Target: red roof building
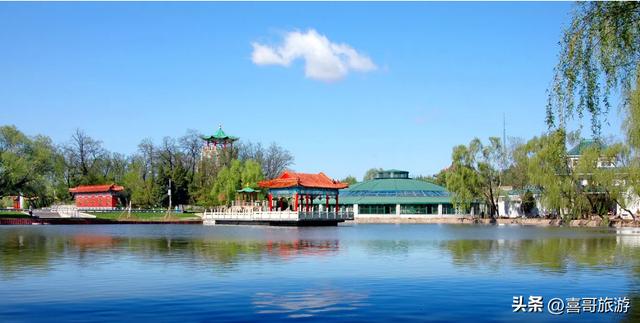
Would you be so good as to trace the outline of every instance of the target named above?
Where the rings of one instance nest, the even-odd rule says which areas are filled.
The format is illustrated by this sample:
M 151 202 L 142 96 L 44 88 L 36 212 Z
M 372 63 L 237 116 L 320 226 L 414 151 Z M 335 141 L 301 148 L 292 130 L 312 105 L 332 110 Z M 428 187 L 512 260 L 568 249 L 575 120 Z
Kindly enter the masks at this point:
M 278 177 L 274 179 L 259 182 L 259 186 L 268 189 L 269 210 L 273 210 L 273 199 L 275 196 L 278 200 L 278 207 L 283 210 L 285 201 L 294 211 L 303 210 L 307 212 L 313 211 L 313 200 L 319 198 L 326 200 L 326 208 L 328 211 L 330 198 L 335 198 L 336 202 L 336 213 L 339 209 L 338 198 L 339 189 L 347 188 L 348 184 L 337 181 L 330 178 L 323 173 L 315 174 L 297 173 L 289 171 L 285 171 Z M 289 197 L 293 197 L 290 204 Z
M 119 192 L 123 191 L 124 187 L 112 184 L 105 185 L 83 185 L 68 189 L 74 198 L 76 207 L 86 209 L 114 209 L 117 205 Z

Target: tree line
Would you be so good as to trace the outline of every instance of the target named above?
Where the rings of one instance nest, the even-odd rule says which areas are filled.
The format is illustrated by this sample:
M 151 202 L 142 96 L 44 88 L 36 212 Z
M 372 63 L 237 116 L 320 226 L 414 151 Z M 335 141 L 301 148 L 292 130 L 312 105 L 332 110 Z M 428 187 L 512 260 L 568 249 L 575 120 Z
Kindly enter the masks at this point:
M 11 196 L 22 195 L 32 199 L 33 205 L 42 206 L 68 202 L 72 199 L 67 189 L 80 185 L 105 184 L 116 184 L 124 186 L 123 204 L 144 208 L 166 207 L 169 203 L 168 192 L 170 188 L 173 205 L 192 205 L 209 206 L 229 204 L 235 198 L 236 190 L 247 186 L 255 188 L 260 180 L 273 178 L 293 164 L 294 158 L 289 151 L 274 143 L 265 148 L 261 143 L 242 142 L 218 155 L 217 159 L 201 157 L 200 153 L 204 142 L 201 134 L 194 130 L 189 130 L 180 138 L 164 137 L 159 144 L 149 139 L 142 139 L 135 152 L 129 155 L 108 151 L 100 141 L 91 137 L 78 128 L 67 142 L 56 145 L 49 137 L 41 135 L 28 136 L 12 125 L 0 126 L 0 196 Z
M 615 207 L 620 207 L 633 215 L 638 212 L 627 205 L 629 198 L 640 193 L 640 1 L 623 2 L 580 2 L 575 5 L 571 22 L 565 30 L 560 43 L 560 53 L 548 97 L 546 112 L 548 131 L 527 141 L 518 140 L 508 147 L 499 138 L 491 137 L 485 144 L 476 138 L 467 145 L 459 145 L 453 149 L 451 167 L 443 171 L 447 188 L 454 193 L 454 203 L 463 208 L 468 207 L 469 201 L 477 200 L 486 204 L 491 215 L 498 215 L 496 208 L 500 185 L 511 185 L 519 188 L 533 187 L 539 190 L 542 204 L 556 214 L 569 218 L 578 218 L 593 214 L 605 215 Z M 620 97 L 619 109 L 622 113 L 624 140 L 613 142 L 602 137 L 601 126 L 611 107 L 611 97 L 614 93 Z M 567 131 L 567 122 L 577 117 L 581 123 L 584 116 L 589 117 L 591 133 L 595 143 L 586 148 L 575 162 L 567 157 L 567 147 L 579 143 L 580 131 Z

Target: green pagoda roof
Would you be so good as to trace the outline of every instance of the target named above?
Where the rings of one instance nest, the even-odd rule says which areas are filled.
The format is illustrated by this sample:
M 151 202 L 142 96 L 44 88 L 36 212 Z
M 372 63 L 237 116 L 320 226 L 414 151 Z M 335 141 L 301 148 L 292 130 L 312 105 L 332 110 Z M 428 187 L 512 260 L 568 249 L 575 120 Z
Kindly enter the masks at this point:
M 225 141 L 223 140 L 230 141 L 235 141 L 239 139 L 238 137 L 232 136 L 227 135 L 222 129 L 222 126 L 219 126 L 219 128 L 216 133 L 211 136 L 203 136 L 204 141 L 205 140 L 212 140 Z
M 245 187 L 245 188 L 238 190 L 237 191 L 237 192 L 242 193 L 249 193 L 260 192 L 260 190 L 256 190 L 250 187 Z
M 606 147 L 600 140 L 594 139 L 582 139 L 579 144 L 578 144 L 568 151 L 567 154 L 569 156 L 581 156 L 585 149 L 592 147 L 604 148 Z

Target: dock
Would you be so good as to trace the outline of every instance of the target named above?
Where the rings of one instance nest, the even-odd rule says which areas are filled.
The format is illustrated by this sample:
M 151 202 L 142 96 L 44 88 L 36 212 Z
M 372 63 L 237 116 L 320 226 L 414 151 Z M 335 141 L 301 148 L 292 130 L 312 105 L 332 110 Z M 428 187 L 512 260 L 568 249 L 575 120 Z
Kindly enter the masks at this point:
M 337 226 L 337 224 L 345 221 L 354 219 L 354 214 L 350 211 L 341 211 L 337 212 L 327 211 L 316 211 L 312 212 L 296 211 L 287 210 L 283 211 L 249 210 L 239 210 L 235 211 L 230 209 L 219 211 L 205 211 L 203 217 L 203 224 L 208 225 L 228 224 L 235 225 L 257 225 L 280 226 Z

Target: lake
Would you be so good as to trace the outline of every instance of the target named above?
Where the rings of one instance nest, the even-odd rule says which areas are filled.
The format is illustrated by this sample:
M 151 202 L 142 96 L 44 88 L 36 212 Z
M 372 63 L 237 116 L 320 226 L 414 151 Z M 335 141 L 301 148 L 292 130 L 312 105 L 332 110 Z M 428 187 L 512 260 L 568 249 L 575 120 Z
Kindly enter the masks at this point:
M 356 224 L 333 227 L 301 228 L 292 227 L 160 225 L 0 226 L 0 322 L 51 321 L 199 321 L 231 322 L 268 321 L 340 321 L 347 322 L 474 321 L 493 322 L 584 321 L 601 322 L 640 321 L 640 235 L 619 234 L 613 229 L 464 225 L 399 225 Z M 587 313 L 550 315 L 546 307 L 548 299 L 628 297 L 631 305 L 627 313 Z M 543 313 L 513 312 L 514 296 L 543 296 Z

